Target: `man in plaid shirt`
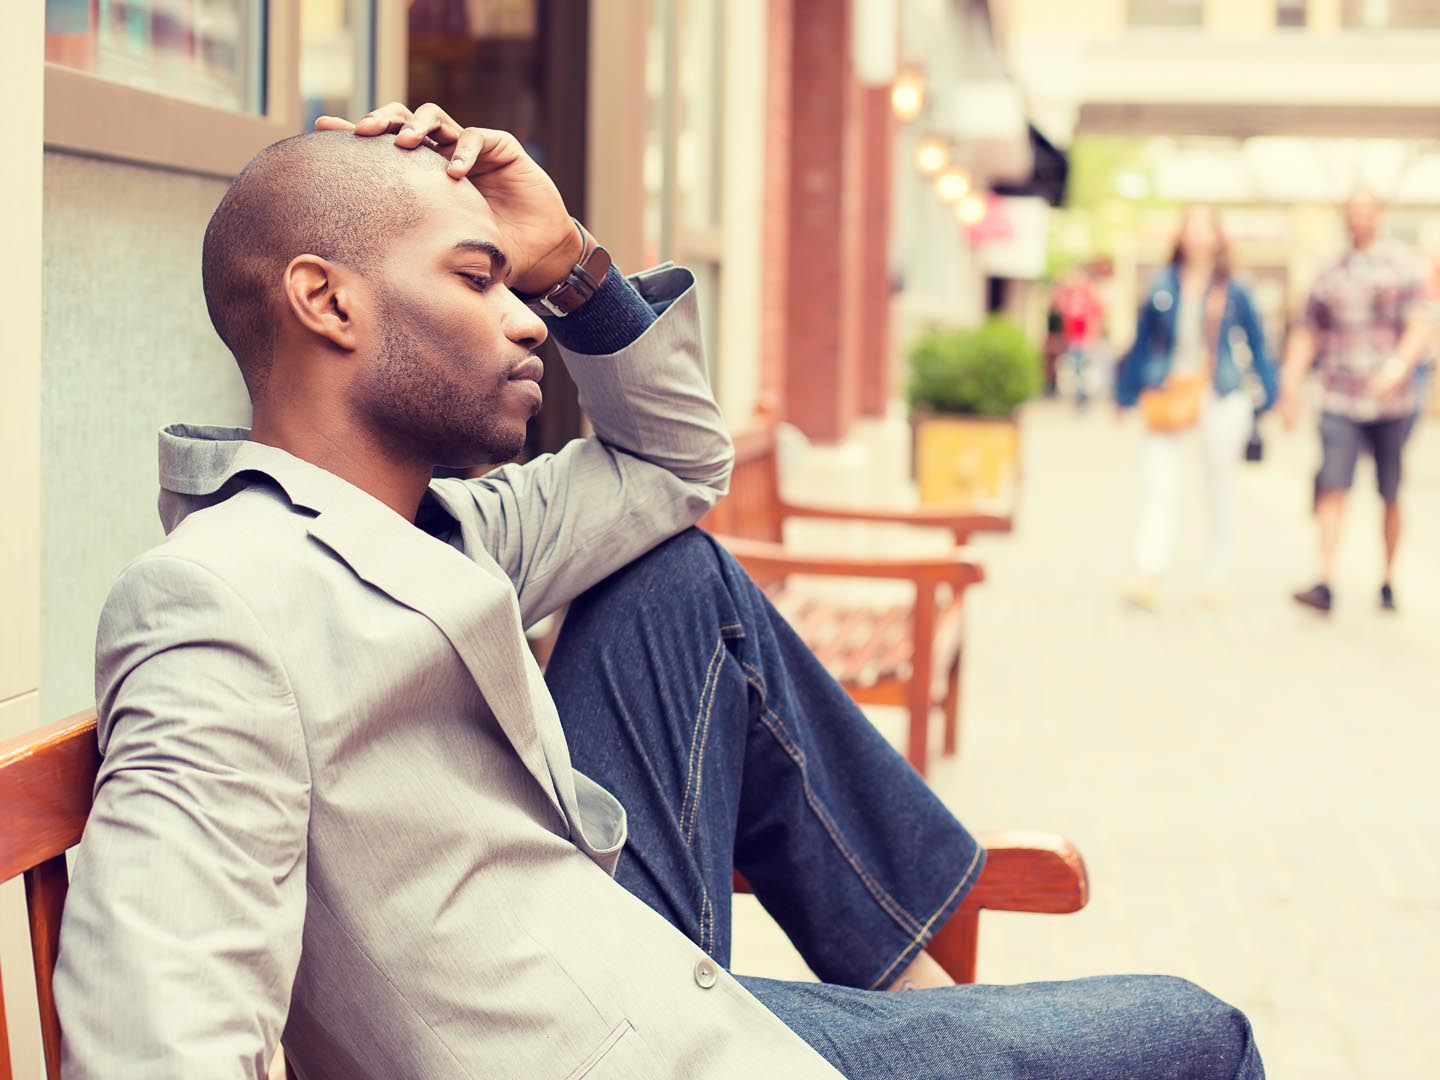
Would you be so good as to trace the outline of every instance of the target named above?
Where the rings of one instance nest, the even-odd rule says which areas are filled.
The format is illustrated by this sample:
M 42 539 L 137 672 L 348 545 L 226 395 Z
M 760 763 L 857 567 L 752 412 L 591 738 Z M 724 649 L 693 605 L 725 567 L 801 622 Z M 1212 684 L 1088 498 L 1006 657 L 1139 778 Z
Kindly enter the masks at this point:
M 1384 504 L 1385 573 L 1379 597 L 1383 609 L 1395 610 L 1391 571 L 1401 532 L 1399 493 L 1402 453 L 1420 408 L 1417 373 L 1435 333 L 1424 272 L 1418 260 L 1396 245 L 1377 239 L 1381 205 L 1372 193 L 1357 190 L 1343 206 L 1351 247 L 1317 276 L 1308 300 L 1303 321 L 1290 335 L 1282 379 L 1281 412 L 1287 427 L 1294 429 L 1300 410 L 1300 388 L 1309 369 L 1319 361 L 1323 387 L 1321 423 L 1322 463 L 1316 482 L 1316 513 L 1320 536 L 1321 572 L 1319 583 L 1294 596 L 1299 603 L 1328 613 L 1333 601 L 1331 585 L 1346 498 L 1360 451 L 1366 447 L 1375 460 L 1379 492 Z

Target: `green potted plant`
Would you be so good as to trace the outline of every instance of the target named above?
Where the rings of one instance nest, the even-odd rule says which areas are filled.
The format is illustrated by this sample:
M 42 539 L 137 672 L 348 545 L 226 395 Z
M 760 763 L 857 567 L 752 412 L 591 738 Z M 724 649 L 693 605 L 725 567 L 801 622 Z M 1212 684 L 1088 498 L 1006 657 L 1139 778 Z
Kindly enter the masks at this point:
M 932 329 L 920 337 L 910 349 L 908 395 L 915 432 L 916 473 L 922 501 L 929 503 L 962 503 L 1007 502 L 1013 499 L 1019 459 L 1019 407 L 1042 389 L 1043 375 L 1041 356 L 1018 324 L 1002 316 L 992 316 L 977 327 Z

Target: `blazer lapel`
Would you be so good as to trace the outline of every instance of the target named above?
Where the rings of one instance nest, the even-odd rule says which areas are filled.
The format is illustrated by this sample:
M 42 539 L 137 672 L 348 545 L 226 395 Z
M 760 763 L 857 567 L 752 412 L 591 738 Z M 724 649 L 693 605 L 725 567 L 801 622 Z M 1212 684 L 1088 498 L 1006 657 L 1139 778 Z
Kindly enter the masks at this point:
M 569 817 L 561 804 L 535 720 L 525 661 L 529 658 L 520 624 L 518 605 L 508 580 L 495 579 L 460 551 L 421 530 L 368 495 L 342 483 L 310 526 L 309 533 L 343 559 L 362 580 L 430 619 L 450 640 L 515 750 L 568 825 Z

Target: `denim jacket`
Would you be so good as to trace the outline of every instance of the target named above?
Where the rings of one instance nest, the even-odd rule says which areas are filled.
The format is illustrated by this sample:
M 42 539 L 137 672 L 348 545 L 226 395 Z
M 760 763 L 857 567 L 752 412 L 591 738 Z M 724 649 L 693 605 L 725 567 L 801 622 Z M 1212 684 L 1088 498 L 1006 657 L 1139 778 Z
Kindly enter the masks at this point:
M 1157 275 L 1139 311 L 1135 342 L 1121 362 L 1116 377 L 1116 402 L 1122 406 L 1134 406 L 1143 390 L 1161 385 L 1168 376 L 1171 367 L 1180 297 L 1178 274 L 1172 266 Z M 1264 399 L 1259 411 L 1265 411 L 1274 403 L 1278 389 L 1275 363 L 1267 350 L 1254 306 L 1247 289 L 1231 280 L 1227 280 L 1224 311 L 1221 320 L 1214 374 L 1214 391 L 1222 396 L 1240 389 L 1242 374 L 1234 358 L 1231 345 L 1232 337 L 1238 330 L 1247 341 L 1252 358 L 1252 366 L 1263 387 Z

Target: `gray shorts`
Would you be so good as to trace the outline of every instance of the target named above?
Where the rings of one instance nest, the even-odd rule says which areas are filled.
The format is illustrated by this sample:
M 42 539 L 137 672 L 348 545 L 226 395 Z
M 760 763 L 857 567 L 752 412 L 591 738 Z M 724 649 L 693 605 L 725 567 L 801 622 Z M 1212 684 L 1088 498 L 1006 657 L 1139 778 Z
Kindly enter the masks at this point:
M 1357 421 L 1338 414 L 1325 412 L 1320 421 L 1322 462 L 1316 481 L 1316 496 L 1351 488 L 1355 468 L 1362 446 L 1368 448 L 1375 461 L 1378 491 L 1385 504 L 1397 502 L 1401 478 L 1403 449 L 1416 421 L 1416 414 L 1368 422 Z

